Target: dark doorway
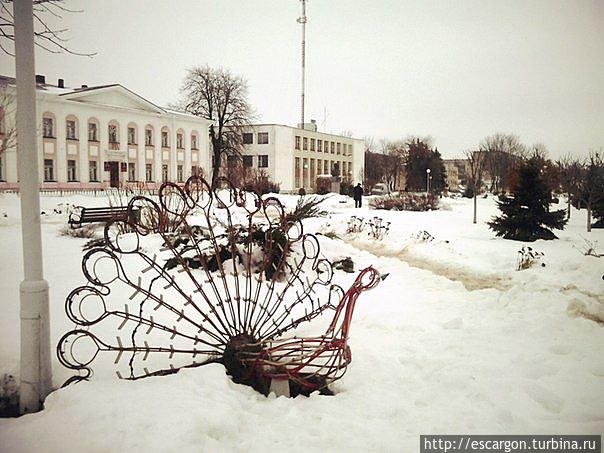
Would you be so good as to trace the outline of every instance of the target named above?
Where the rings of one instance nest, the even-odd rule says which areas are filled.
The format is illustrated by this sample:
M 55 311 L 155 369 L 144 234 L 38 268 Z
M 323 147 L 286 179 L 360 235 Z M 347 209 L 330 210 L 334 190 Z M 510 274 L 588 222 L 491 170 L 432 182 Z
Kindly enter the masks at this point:
M 110 186 L 113 187 L 119 187 L 119 172 L 120 168 L 119 166 L 119 162 L 109 162 L 110 168 Z

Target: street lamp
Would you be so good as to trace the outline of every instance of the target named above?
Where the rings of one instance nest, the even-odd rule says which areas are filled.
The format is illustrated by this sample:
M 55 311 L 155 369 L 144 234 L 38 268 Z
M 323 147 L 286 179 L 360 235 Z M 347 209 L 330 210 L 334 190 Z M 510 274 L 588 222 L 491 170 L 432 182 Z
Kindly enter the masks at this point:
M 426 169 L 427 179 L 427 192 L 431 191 L 430 190 L 430 181 L 431 177 L 430 174 L 431 170 L 428 168 Z

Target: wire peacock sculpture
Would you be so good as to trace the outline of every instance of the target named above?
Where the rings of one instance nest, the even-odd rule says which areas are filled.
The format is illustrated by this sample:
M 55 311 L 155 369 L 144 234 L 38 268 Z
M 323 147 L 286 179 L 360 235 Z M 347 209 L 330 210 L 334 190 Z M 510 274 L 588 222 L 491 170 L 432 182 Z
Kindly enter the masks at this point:
M 66 314 L 77 326 L 61 338 L 57 347 L 58 358 L 63 365 L 79 373 L 64 384 L 91 378 L 93 360 L 97 370 L 113 369 L 119 378 L 132 379 L 173 373 L 182 368 L 222 362 L 235 382 L 246 384 L 267 395 L 272 381 L 287 381 L 293 394 L 307 394 L 316 390 L 328 392 L 327 386 L 342 376 L 351 360 L 348 335 L 354 305 L 361 292 L 374 288 L 383 277 L 372 267 L 362 270 L 347 292 L 332 282 L 333 272 L 330 261 L 321 257 L 319 243 L 314 235 L 305 233 L 299 220 L 287 214 L 276 197 L 261 198 L 258 194 L 236 188 L 225 178 L 212 187 L 202 178 L 193 175 L 182 187 L 172 183 L 163 183 L 156 199 L 134 196 L 128 204 L 128 216 L 108 222 L 104 230 L 104 245 L 90 250 L 83 256 L 82 269 L 88 284 L 74 289 L 66 299 Z M 323 335 L 302 338 L 282 336 L 329 311 L 334 316 Z

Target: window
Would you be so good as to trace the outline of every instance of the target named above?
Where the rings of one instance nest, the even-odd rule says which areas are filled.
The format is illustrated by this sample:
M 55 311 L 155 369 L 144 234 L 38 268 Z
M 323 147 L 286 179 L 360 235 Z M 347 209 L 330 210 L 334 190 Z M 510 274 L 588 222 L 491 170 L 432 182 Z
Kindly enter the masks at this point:
M 56 180 L 54 178 L 54 160 L 52 159 L 44 159 L 44 181 L 48 182 Z
M 128 181 L 136 181 L 136 167 L 135 163 L 131 162 L 129 162 L 128 165 Z
M 261 168 L 267 168 L 268 166 L 268 155 L 259 155 L 258 158 L 258 167 Z
M 317 159 L 317 172 L 320 176 L 322 173 L 322 161 L 321 159 Z
M 323 174 L 329 174 L 329 162 L 328 160 L 324 160 Z M 326 141 L 325 143 L 327 143 Z
M 334 142 L 330 142 L 331 144 L 331 154 L 334 154 L 335 152 L 335 144 Z
M 145 179 L 148 183 L 149 182 L 153 181 L 153 165 L 149 163 L 145 165 Z
M 242 134 L 243 144 L 253 144 L 253 133 L 244 133 Z
M 260 132 L 258 133 L 257 142 L 259 144 L 267 144 L 269 143 L 269 139 L 268 132 Z
M 89 161 L 89 181 L 93 182 L 97 182 L 98 180 L 98 172 L 97 161 Z
M 117 125 L 111 123 L 108 127 L 108 139 L 109 143 L 114 144 L 120 143 L 118 141 L 118 134 Z
M 177 133 L 177 148 L 180 149 L 184 149 L 184 138 L 182 133 Z
M 74 160 L 68 160 L 67 163 L 67 176 L 68 182 L 73 182 L 77 181 L 76 168 L 76 161 Z
M 236 165 L 237 164 L 239 159 L 238 156 L 234 155 L 228 155 L 227 158 L 227 165 L 231 167 Z
M 128 144 L 131 145 L 136 145 L 136 129 L 133 127 L 128 127 Z
M 88 140 L 93 142 L 97 142 L 98 140 L 98 128 L 97 123 L 92 122 L 88 122 Z
M 67 120 L 66 123 L 66 138 L 71 140 L 75 140 L 77 139 L 76 134 L 76 122 L 73 120 Z
M 338 141 L 337 146 L 337 154 L 340 155 L 341 153 L 341 145 Z
M 4 181 L 5 180 L 4 175 L 4 161 L 2 156 L 0 156 L 0 181 Z
M 191 149 L 198 149 L 197 139 L 197 135 L 193 134 L 191 137 Z
M 300 144 L 301 146 L 301 137 L 299 136 L 295 136 L 295 149 L 299 150 L 301 149 Z
M 253 165 L 253 156 L 244 155 L 243 158 L 243 163 L 244 167 L 252 167 Z
M 169 175 L 168 174 L 168 166 L 167 164 L 163 164 L 162 167 L 162 182 L 167 182 L 168 180 Z
M 168 132 L 166 131 L 162 131 L 161 134 L 161 143 L 162 147 L 169 147 L 168 134 Z
M 4 108 L 2 107 L 0 107 L 0 135 L 5 135 L 6 133 L 5 115 Z
M 146 129 L 145 132 L 145 145 L 148 146 L 153 146 L 153 130 L 150 129 Z
M 318 152 L 322 152 L 322 141 L 323 140 L 319 139 L 317 141 L 317 150 Z
M 48 138 L 54 138 L 54 124 L 53 118 L 45 118 L 47 117 L 43 118 L 43 137 Z
M 178 182 L 182 183 L 184 180 L 184 176 L 183 165 L 178 165 L 177 168 L 177 182 Z
M 339 164 L 338 162 L 334 162 L 332 166 L 332 176 L 340 176 L 340 171 Z
M 199 175 L 199 167 L 195 165 L 194 164 L 191 168 L 191 174 L 192 176 L 196 176 Z
M 303 158 L 303 165 L 302 169 L 303 174 L 302 185 L 304 187 L 308 187 L 308 182 L 307 184 L 308 176 L 308 160 L 307 158 Z
M 327 153 L 329 152 L 329 143 L 328 141 L 324 141 L 324 152 Z
M 315 151 L 315 142 L 316 142 L 314 138 L 311 138 L 310 141 L 310 151 Z
M 295 159 L 295 185 L 296 187 L 300 187 L 300 159 L 301 158 L 297 157 Z
M 308 150 L 308 139 L 309 138 L 305 137 L 303 139 L 303 150 Z

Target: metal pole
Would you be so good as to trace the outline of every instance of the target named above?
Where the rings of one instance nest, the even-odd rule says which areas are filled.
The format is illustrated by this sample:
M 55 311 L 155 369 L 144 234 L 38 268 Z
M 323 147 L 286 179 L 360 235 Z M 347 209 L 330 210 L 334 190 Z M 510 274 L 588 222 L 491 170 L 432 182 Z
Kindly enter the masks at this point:
M 14 4 L 17 105 L 17 119 L 20 192 L 21 196 L 21 215 L 23 250 L 24 278 L 20 285 L 21 352 L 20 365 L 20 413 L 36 412 L 41 409 L 43 401 L 51 389 L 51 375 L 48 284 L 43 278 L 43 263 L 42 259 L 38 163 L 35 71 L 33 19 L 33 0 L 16 0 Z
M 430 174 L 431 170 L 428 168 L 427 170 L 426 168 L 427 184 L 426 182 L 427 192 L 431 191 L 430 190 Z
M 301 0 L 302 4 L 302 16 L 296 21 L 302 25 L 302 36 L 301 59 L 302 72 L 301 75 L 301 125 L 300 127 L 304 128 L 304 117 L 305 95 L 305 26 L 307 21 L 306 12 L 306 0 Z

